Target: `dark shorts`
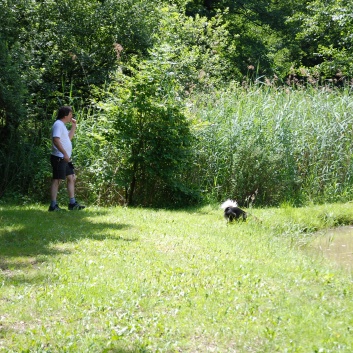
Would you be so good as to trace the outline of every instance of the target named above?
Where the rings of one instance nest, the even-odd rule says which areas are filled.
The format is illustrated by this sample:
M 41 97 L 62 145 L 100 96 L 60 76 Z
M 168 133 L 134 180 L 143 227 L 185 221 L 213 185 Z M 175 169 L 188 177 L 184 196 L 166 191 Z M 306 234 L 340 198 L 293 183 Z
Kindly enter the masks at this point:
M 73 162 L 67 162 L 63 160 L 65 159 L 52 155 L 51 156 L 51 163 L 53 171 L 53 176 L 52 174 L 53 179 L 58 179 L 65 180 L 67 176 L 75 174 L 74 173 L 74 167 L 72 163 Z

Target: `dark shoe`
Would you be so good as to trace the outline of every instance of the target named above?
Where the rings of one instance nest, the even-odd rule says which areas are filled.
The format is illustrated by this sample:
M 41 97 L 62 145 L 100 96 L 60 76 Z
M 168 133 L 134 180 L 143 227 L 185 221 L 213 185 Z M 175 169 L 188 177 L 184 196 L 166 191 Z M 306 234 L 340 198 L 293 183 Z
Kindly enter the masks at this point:
M 52 211 L 50 212 L 57 211 L 63 211 L 63 209 L 62 209 L 56 204 L 54 207 L 50 206 L 49 207 L 48 211 Z
M 81 205 L 76 201 L 74 204 L 69 203 L 68 205 L 68 209 L 71 210 L 80 210 L 85 208 L 85 206 Z

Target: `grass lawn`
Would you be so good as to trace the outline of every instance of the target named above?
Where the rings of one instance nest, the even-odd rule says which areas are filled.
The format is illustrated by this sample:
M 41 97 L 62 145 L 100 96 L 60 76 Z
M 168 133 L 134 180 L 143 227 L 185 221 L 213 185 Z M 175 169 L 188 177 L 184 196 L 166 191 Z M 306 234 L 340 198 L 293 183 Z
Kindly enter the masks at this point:
M 46 206 L 37 205 L 25 206 L 0 205 L 0 352 L 91 352 L 95 353 L 170 352 L 322 352 L 353 352 L 353 282 L 352 273 L 307 250 L 318 230 L 342 224 L 353 224 L 353 203 L 297 208 L 287 207 L 251 210 L 252 215 L 247 222 L 227 225 L 218 205 L 178 211 L 157 210 L 134 208 L 90 208 L 76 212 L 49 213 Z

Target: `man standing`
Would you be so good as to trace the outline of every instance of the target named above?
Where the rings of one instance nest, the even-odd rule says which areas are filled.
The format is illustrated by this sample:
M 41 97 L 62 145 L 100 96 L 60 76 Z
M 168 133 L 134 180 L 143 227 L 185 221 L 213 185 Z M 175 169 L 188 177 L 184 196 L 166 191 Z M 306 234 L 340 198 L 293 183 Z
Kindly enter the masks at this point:
M 58 111 L 57 119 L 53 125 L 52 130 L 52 142 L 51 163 L 53 171 L 53 177 L 51 187 L 51 203 L 49 207 L 49 211 L 58 211 L 62 210 L 57 203 L 57 196 L 61 180 L 67 180 L 67 188 L 69 199 L 68 210 L 80 210 L 85 208 L 85 206 L 79 204 L 75 198 L 75 183 L 76 177 L 74 173 L 74 167 L 71 161 L 72 145 L 71 141 L 74 135 L 77 126 L 76 121 L 73 117 L 72 107 L 66 106 L 62 106 Z M 70 131 L 66 127 L 67 122 L 72 124 Z

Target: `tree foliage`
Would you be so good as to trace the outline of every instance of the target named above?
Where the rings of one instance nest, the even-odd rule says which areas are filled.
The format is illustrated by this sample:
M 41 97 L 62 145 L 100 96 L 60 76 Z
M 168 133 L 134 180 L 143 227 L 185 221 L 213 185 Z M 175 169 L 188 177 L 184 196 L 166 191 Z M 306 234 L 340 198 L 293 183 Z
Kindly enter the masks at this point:
M 187 117 L 182 98 L 193 90 L 211 86 L 217 82 L 226 62 L 216 50 L 226 43 L 222 34 L 226 29 L 215 25 L 220 19 L 208 22 L 198 16 L 194 19 L 183 16 L 171 8 L 161 9 L 165 14 L 155 38 L 156 44 L 150 51 L 149 58 L 139 62 L 135 57 L 128 65 L 121 67 L 112 79 L 109 89 L 105 97 L 98 106 L 103 109 L 112 126 L 108 137 L 120 158 L 119 173 L 117 184 L 124 188 L 126 201 L 129 204 L 137 203 L 146 204 L 156 203 L 166 205 L 177 204 L 182 196 L 184 204 L 196 197 L 190 186 L 185 185 L 183 174 L 190 168 L 192 137 L 190 126 L 191 122 Z
M 353 5 L 351 1 L 341 0 L 332 0 L 323 2 L 317 0 L 309 2 L 304 11 L 294 14 L 289 22 L 290 24 L 299 23 L 299 30 L 297 34 L 297 38 L 303 49 L 302 59 L 301 63 L 307 68 L 325 78 L 332 78 L 336 76 L 338 79 L 344 77 L 352 78 L 353 72 L 353 66 L 351 57 L 351 53 L 353 48 L 353 35 L 352 31 L 353 27 Z
M 191 145 L 192 138 L 189 127 L 189 122 L 178 99 L 178 85 L 175 80 L 172 63 L 168 62 L 162 63 L 153 60 L 140 63 L 137 68 L 129 66 L 131 77 L 118 72 L 109 90 L 105 101 L 99 105 L 103 110 L 112 127 L 105 136 L 113 147 L 119 158 L 118 173 L 115 180 L 118 187 L 123 188 L 126 204 L 136 204 L 151 205 L 155 203 L 162 205 L 171 205 L 177 202 L 177 198 L 186 193 L 188 188 L 183 186 L 181 176 L 186 167 Z

